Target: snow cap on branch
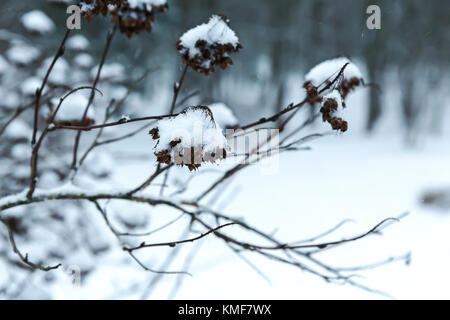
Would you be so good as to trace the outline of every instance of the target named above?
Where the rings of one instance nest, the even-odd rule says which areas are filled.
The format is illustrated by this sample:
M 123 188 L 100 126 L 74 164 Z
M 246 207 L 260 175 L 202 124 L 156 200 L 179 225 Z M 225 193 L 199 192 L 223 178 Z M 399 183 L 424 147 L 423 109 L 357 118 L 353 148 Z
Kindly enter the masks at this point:
M 34 10 L 24 14 L 21 18 L 21 22 L 28 32 L 31 32 L 37 34 L 46 34 L 51 32 L 55 29 L 55 25 L 53 22 L 46 14 L 39 10 Z
M 158 121 L 157 126 L 149 131 L 156 143 L 155 148 L 155 154 L 158 162 L 168 164 L 174 164 L 188 167 L 190 171 L 195 170 L 200 167 L 202 163 L 208 162 L 213 163 L 218 160 L 226 158 L 226 152 L 228 145 L 220 127 L 216 122 L 210 109 L 205 106 L 196 106 L 192 107 L 188 107 L 176 116 Z
M 341 77 L 336 82 L 331 90 L 336 89 L 340 92 L 343 98 L 344 98 L 356 87 L 364 83 L 363 77 L 358 67 L 345 57 L 338 57 L 338 58 L 327 60 L 319 64 L 313 68 L 306 74 L 304 86 L 307 92 L 309 101 L 312 103 L 317 102 L 317 91 L 324 88 L 332 82 L 339 74 L 343 70 Z
M 84 126 L 88 126 L 94 124 L 94 113 L 92 109 L 93 108 L 89 109 L 86 117 L 85 121 L 81 121 L 83 117 L 84 111 L 89 100 L 84 96 L 80 94 L 72 94 L 63 102 L 54 120 L 55 124 L 61 125 Z M 53 104 L 57 106 L 58 100 L 54 100 Z
M 177 49 L 181 54 L 183 62 L 190 66 L 195 70 L 207 75 L 214 71 L 214 66 L 217 65 L 224 69 L 233 62 L 229 55 L 230 53 L 237 52 L 242 48 L 238 38 L 233 30 L 229 26 L 229 21 L 224 15 L 213 15 L 210 19 L 208 23 L 204 23 L 187 31 L 181 37 L 177 43 Z
M 225 104 L 220 102 L 218 102 L 209 105 L 209 109 L 210 109 L 214 116 L 215 121 L 219 124 L 221 128 L 232 128 L 238 125 L 239 121 L 238 120 L 231 109 Z
M 130 37 L 143 31 L 151 31 L 155 13 L 160 12 L 164 12 L 168 7 L 166 0 L 84 0 L 79 3 L 82 14 L 90 21 L 97 15 L 101 14 L 104 16 L 110 14 L 112 22 L 118 24 L 120 31 Z

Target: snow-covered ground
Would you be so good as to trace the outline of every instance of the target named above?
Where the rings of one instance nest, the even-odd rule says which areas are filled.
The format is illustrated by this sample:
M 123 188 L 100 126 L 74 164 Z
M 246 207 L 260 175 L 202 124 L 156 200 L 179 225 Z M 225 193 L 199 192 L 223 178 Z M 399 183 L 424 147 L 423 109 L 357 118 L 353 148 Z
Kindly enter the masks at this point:
M 276 230 L 277 237 L 286 241 L 308 238 L 328 229 L 345 219 L 355 220 L 327 239 L 337 239 L 366 231 L 384 218 L 396 216 L 408 211 L 410 216 L 386 229 L 381 236 L 374 236 L 323 254 L 327 261 L 337 266 L 351 266 L 368 264 L 412 251 L 412 258 L 410 266 L 398 262 L 364 273 L 363 283 L 386 292 L 397 298 L 448 298 L 450 255 L 450 214 L 425 208 L 419 201 L 421 192 L 429 187 L 450 185 L 450 149 L 448 140 L 436 138 L 419 148 L 406 148 L 401 140 L 384 136 L 366 137 L 352 134 L 326 137 L 310 143 L 314 150 L 281 154 L 278 172 L 271 175 L 263 174 L 259 165 L 254 165 L 241 173 L 229 186 L 222 199 L 233 197 L 224 210 L 228 214 L 240 217 L 266 231 Z M 251 255 L 246 256 L 270 279 L 270 283 L 255 272 L 218 239 L 210 237 L 204 240 L 189 270 L 194 277 L 184 277 L 184 283 L 175 298 L 188 299 L 256 299 L 383 298 L 352 287 L 329 284 L 307 273 Z M 150 137 L 144 133 L 131 141 L 121 143 L 120 154 L 140 154 L 145 157 L 135 161 L 124 161 L 115 178 L 118 184 L 134 187 L 143 181 L 154 165 Z M 121 270 L 116 274 L 113 287 L 108 281 L 117 269 L 107 263 L 87 282 L 88 286 L 74 296 L 83 298 L 110 297 L 125 289 L 123 297 L 140 297 L 142 292 L 126 291 L 130 284 L 126 276 L 135 266 Z M 149 298 L 167 298 L 176 278 L 167 275 Z M 206 173 L 198 184 L 203 186 L 211 180 Z M 69 289 L 61 293 L 60 298 L 73 297 Z M 149 281 L 153 276 L 143 272 L 141 281 Z M 182 266 L 183 260 L 181 256 L 171 269 Z M 177 169 L 170 174 L 175 177 L 185 171 Z M 185 247 L 189 252 L 193 245 L 188 243 Z M 162 261 L 155 259 L 154 264 L 161 265 Z M 174 230 L 173 237 L 181 235 Z M 165 239 L 173 238 L 166 233 Z

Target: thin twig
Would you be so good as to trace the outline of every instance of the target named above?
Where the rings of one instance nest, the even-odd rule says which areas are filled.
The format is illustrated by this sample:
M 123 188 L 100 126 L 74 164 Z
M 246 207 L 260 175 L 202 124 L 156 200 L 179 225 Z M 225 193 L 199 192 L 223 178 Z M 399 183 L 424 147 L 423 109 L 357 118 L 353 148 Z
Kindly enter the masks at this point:
M 38 269 L 42 271 L 46 272 L 57 269 L 62 265 L 60 264 L 53 266 L 49 266 L 45 267 L 39 264 L 31 262 L 28 257 L 28 254 L 23 255 L 16 245 L 12 228 L 8 222 L 2 219 L 0 219 L 0 223 L 1 221 L 6 227 L 8 231 L 9 239 L 14 253 L 19 257 L 22 262 L 32 269 Z
M 95 79 L 93 83 L 91 94 L 81 120 L 82 124 L 86 118 L 91 105 L 92 105 L 95 95 L 95 89 L 100 79 L 101 72 L 103 67 L 114 35 L 117 28 L 117 23 L 108 33 L 106 44 L 100 62 Z M 71 166 L 72 170 L 76 171 L 77 161 L 77 154 L 80 140 L 81 136 L 81 131 L 78 131 L 76 135 L 75 140 L 73 152 L 73 158 Z
M 182 244 L 196 241 L 209 235 L 225 227 L 230 226 L 236 224 L 234 223 L 229 223 L 222 225 L 210 230 L 207 232 L 200 235 L 196 237 L 184 240 L 169 242 L 160 243 L 146 244 L 145 242 L 140 245 L 136 247 L 130 248 L 122 248 L 126 251 L 131 252 L 145 248 L 154 247 L 166 246 L 170 247 L 174 247 L 180 244 Z
M 38 121 L 40 101 L 41 96 L 46 84 L 55 64 L 60 57 L 63 56 L 65 48 L 65 44 L 71 31 L 70 29 L 67 29 L 63 39 L 55 55 L 47 71 L 40 88 L 36 90 L 35 97 L 34 118 L 33 131 L 31 143 L 33 146 L 36 142 L 36 138 L 38 127 Z

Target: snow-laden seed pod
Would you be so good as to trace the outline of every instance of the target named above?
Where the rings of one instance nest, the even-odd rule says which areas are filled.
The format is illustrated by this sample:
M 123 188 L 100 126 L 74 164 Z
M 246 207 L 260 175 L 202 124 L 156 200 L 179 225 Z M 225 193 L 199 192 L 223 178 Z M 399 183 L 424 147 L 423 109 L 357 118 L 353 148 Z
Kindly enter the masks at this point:
M 210 109 L 206 106 L 195 106 L 187 108 L 176 116 L 158 121 L 157 125 L 149 132 L 153 139 L 156 143 L 154 152 L 159 163 L 168 164 L 175 164 L 181 166 L 186 166 L 190 171 L 198 169 L 204 163 L 215 163 L 220 160 L 226 158 L 228 146 L 226 139 L 219 125 L 215 122 L 214 117 Z
M 344 68 L 340 78 L 328 91 L 329 92 L 336 89 L 340 92 L 341 96 L 345 99 L 349 93 L 359 86 L 364 84 L 364 79 L 362 74 L 358 67 L 349 59 L 345 57 L 339 57 L 337 58 L 324 61 L 314 67 L 306 74 L 305 79 L 304 88 L 306 89 L 308 101 L 312 103 L 318 102 L 317 98 L 317 94 L 319 90 L 324 88 L 332 82 L 339 74 L 342 70 Z
M 327 95 L 323 97 L 322 105 L 320 111 L 322 114 L 322 119 L 324 122 L 328 122 L 331 126 L 333 130 L 339 130 L 343 132 L 348 131 L 348 125 L 347 121 L 343 120 L 342 116 L 343 110 L 345 107 L 345 103 L 342 98 L 341 94 L 338 90 L 334 90 Z
M 101 14 L 105 16 L 110 15 L 112 22 L 116 23 L 119 27 L 120 31 L 130 37 L 145 31 L 151 31 L 155 13 L 162 12 L 168 9 L 167 0 L 84 0 L 79 3 L 82 14 L 90 21 L 97 15 Z
M 225 69 L 230 65 L 234 63 L 229 54 L 237 52 L 242 48 L 238 38 L 233 30 L 229 26 L 229 21 L 224 15 L 212 15 L 209 22 L 197 26 L 189 30 L 181 36 L 177 43 L 177 49 L 181 54 L 183 62 L 191 67 L 195 70 L 207 75 L 214 71 L 214 67 L 218 65 L 221 69 Z

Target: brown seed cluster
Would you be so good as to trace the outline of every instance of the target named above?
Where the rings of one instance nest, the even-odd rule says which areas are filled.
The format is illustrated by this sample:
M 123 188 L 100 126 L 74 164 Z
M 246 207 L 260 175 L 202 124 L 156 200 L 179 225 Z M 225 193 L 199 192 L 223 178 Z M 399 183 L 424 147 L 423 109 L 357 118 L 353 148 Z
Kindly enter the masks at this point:
M 309 103 L 312 105 L 317 102 L 320 102 L 321 100 L 321 99 L 318 95 L 318 91 L 316 87 L 309 81 L 308 81 L 304 83 L 303 87 L 304 87 L 306 91 L 307 97 L 306 97 Z
M 152 23 L 154 20 L 154 14 L 158 12 L 163 12 L 168 9 L 168 4 L 158 5 L 159 6 L 151 5 L 151 11 L 145 5 L 133 8 L 132 8 L 127 0 L 86 0 L 79 2 L 82 9 L 82 14 L 90 21 L 96 16 L 100 14 L 104 16 L 111 15 L 111 21 L 119 26 L 120 31 L 129 37 L 147 30 L 149 33 L 152 29 Z
M 218 160 L 224 159 L 228 156 L 226 150 L 222 148 L 217 148 L 213 151 L 204 152 L 205 145 L 200 144 L 198 145 L 186 147 L 182 142 L 181 138 L 173 138 L 170 142 L 166 149 L 156 152 L 155 155 L 159 163 L 168 165 L 173 164 L 180 166 L 186 166 L 191 171 L 197 170 L 204 163 L 214 163 Z M 184 109 L 179 115 L 185 114 L 189 111 L 197 111 L 204 112 L 213 125 L 215 126 L 213 115 L 210 109 L 206 106 L 194 106 Z M 160 142 L 160 133 L 159 128 L 155 127 L 150 130 L 149 133 L 152 137 L 153 140 L 157 141 L 157 146 Z
M 338 110 L 339 106 L 339 104 L 336 100 L 332 98 L 328 98 L 322 105 L 320 111 L 322 114 L 322 119 L 324 122 L 328 122 L 331 126 L 333 130 L 339 130 L 345 133 L 348 129 L 348 125 L 347 121 L 346 121 L 341 118 L 334 115 Z
M 355 77 L 354 77 L 350 79 L 343 79 L 338 87 L 343 99 L 345 99 L 349 93 L 356 89 L 356 87 L 361 86 L 359 85 L 363 84 L 363 79 L 359 79 Z
M 198 39 L 195 43 L 195 48 L 199 50 L 200 53 L 192 55 L 189 48 L 184 46 L 181 38 L 177 43 L 176 47 L 181 55 L 183 63 L 187 64 L 193 69 L 203 74 L 208 75 L 215 71 L 214 66 L 218 66 L 223 70 L 227 68 L 228 66 L 233 64 L 233 61 L 229 54 L 238 52 L 242 47 L 241 43 L 237 42 L 236 44 L 230 43 L 221 43 L 215 42 L 211 43 L 203 39 Z M 229 25 L 229 20 L 223 15 L 218 15 L 223 22 Z

